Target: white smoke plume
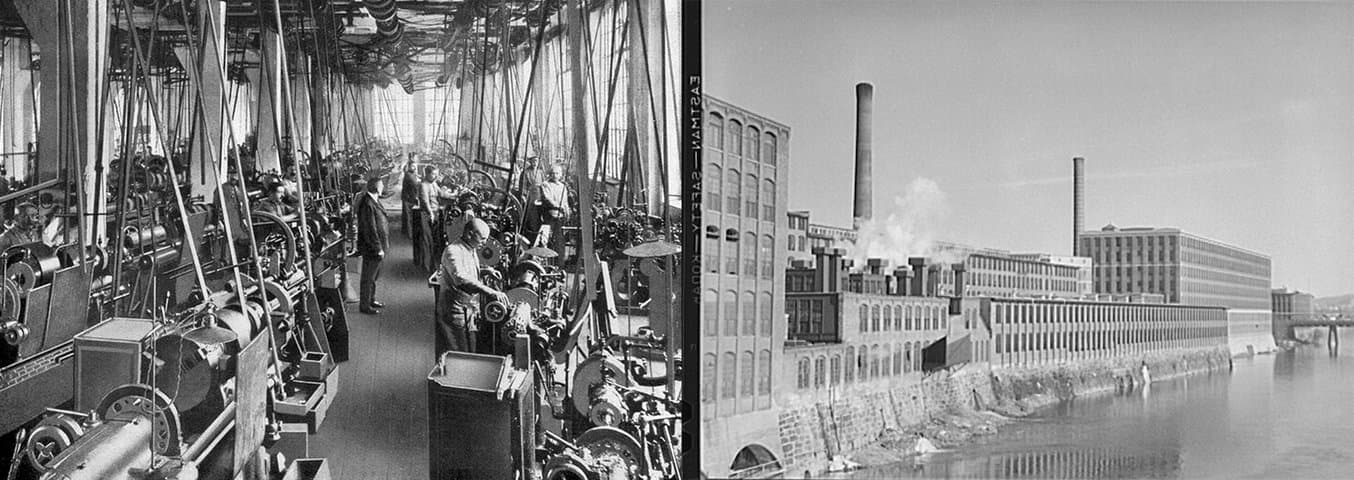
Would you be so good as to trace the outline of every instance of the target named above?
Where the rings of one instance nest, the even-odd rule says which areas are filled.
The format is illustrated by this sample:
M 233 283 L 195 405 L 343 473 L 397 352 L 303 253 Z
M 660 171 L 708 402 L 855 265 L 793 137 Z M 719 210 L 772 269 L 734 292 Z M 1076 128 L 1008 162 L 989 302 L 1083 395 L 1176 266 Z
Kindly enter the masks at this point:
M 876 215 L 873 219 L 863 222 L 858 230 L 856 243 L 848 248 L 847 255 L 857 267 L 864 265 L 865 259 L 876 258 L 887 260 L 892 267 L 905 266 L 908 257 L 943 257 L 952 256 L 943 251 L 937 252 L 935 246 L 935 233 L 940 222 L 948 213 L 946 195 L 935 181 L 925 178 L 917 178 L 908 184 L 903 195 L 894 198 L 894 203 L 885 216 Z M 941 262 L 952 263 L 959 260 L 952 258 L 938 258 Z

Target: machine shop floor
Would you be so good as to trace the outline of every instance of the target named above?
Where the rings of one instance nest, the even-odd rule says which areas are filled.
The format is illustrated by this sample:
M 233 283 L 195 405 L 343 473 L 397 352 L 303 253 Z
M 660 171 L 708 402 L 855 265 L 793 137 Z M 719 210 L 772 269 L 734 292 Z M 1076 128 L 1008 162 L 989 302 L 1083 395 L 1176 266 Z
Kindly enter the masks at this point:
M 412 243 L 399 232 L 399 208 L 388 209 L 391 215 L 391 252 L 385 263 L 378 289 L 378 299 L 387 305 L 379 316 L 359 313 L 356 304 L 348 304 L 347 316 L 350 330 L 350 360 L 339 366 L 339 392 L 318 433 L 309 439 L 309 456 L 327 458 L 333 478 L 373 480 L 425 480 L 429 477 L 428 418 L 426 379 L 433 363 L 433 293 L 427 286 L 428 274 L 412 263 Z M 647 317 L 622 315 L 612 322 L 616 332 L 629 332 L 648 323 Z M 661 374 L 667 369 L 659 361 L 649 365 L 653 374 Z M 354 291 L 359 282 L 359 272 L 355 270 L 349 272 Z

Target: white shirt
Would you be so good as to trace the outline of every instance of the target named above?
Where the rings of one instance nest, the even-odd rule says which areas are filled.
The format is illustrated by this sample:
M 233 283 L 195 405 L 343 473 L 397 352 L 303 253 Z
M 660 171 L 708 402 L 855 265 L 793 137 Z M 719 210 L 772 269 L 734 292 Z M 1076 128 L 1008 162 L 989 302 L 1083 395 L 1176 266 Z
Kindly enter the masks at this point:
M 560 182 L 547 182 L 540 185 L 542 198 L 542 204 L 562 208 L 567 208 L 566 197 L 567 191 L 564 184 Z

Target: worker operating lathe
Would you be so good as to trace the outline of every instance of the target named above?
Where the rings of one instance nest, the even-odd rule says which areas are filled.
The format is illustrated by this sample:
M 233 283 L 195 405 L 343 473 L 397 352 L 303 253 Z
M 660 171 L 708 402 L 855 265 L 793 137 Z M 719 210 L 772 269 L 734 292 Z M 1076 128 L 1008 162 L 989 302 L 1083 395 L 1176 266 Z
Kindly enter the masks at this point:
M 0 253 L 14 246 L 42 242 L 44 238 L 40 210 L 35 204 L 25 202 L 18 206 L 14 225 L 0 235 Z
M 482 220 L 473 217 L 467 223 L 460 239 L 449 244 L 443 253 L 441 265 L 441 286 L 439 294 L 439 317 L 435 324 L 435 353 L 437 358 L 447 351 L 474 352 L 472 332 L 476 331 L 475 319 L 478 308 L 478 294 L 486 294 L 506 304 L 506 298 L 503 293 L 482 283 L 479 274 L 480 268 L 477 250 L 490 235 L 490 227 Z

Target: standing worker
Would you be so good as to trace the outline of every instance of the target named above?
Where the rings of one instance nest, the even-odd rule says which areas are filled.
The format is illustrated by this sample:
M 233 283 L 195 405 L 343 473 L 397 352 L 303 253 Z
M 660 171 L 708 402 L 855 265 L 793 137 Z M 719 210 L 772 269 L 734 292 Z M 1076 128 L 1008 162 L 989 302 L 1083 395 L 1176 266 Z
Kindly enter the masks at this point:
M 434 264 L 436 256 L 433 227 L 438 224 L 437 220 L 440 204 L 440 200 L 443 196 L 442 190 L 437 182 L 438 173 L 435 166 L 429 165 L 424 167 L 422 174 L 422 181 L 419 186 L 417 222 L 414 226 L 414 259 L 416 264 L 425 269 L 435 268 Z
M 440 359 L 443 353 L 449 351 L 474 352 L 473 334 L 476 330 L 475 318 L 478 312 L 478 294 L 486 294 L 506 304 L 506 297 L 503 293 L 484 284 L 480 279 L 478 249 L 491 233 L 488 224 L 477 218 L 471 218 L 466 224 L 461 238 L 449 244 L 442 257 L 441 268 L 441 285 L 439 289 L 439 314 L 435 326 L 435 358 Z
M 414 161 L 414 154 L 411 153 L 405 167 L 402 179 L 402 184 L 400 193 L 402 205 L 402 233 L 407 237 L 411 235 L 413 219 L 413 210 L 418 201 L 418 188 L 419 182 Z
M 558 235 L 564 220 L 569 216 L 568 191 L 562 180 L 563 176 L 563 167 L 556 165 L 551 167 L 547 181 L 539 185 L 532 205 L 539 214 L 540 227 L 533 246 L 551 248 L 562 254 L 561 249 L 557 248 L 552 241 L 554 235 Z
M 366 314 L 379 314 L 378 308 L 383 308 L 384 304 L 376 300 L 376 284 L 381 272 L 381 263 L 389 246 L 387 213 L 379 202 L 384 189 L 384 179 L 376 176 L 367 183 L 367 195 L 360 195 L 356 214 L 358 225 L 357 252 L 363 257 L 360 286 L 359 311 Z

